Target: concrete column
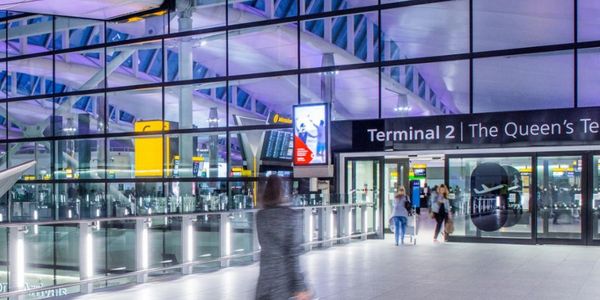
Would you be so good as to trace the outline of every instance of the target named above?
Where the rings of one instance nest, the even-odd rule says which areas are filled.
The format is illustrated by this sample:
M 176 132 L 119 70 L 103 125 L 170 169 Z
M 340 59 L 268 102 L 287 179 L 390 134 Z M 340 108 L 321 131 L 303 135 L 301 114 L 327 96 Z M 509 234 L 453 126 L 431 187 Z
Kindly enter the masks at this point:
M 186 263 L 194 261 L 195 255 L 194 251 L 195 247 L 195 242 L 194 238 L 195 234 L 194 225 L 194 217 L 183 217 L 181 226 L 182 256 L 182 262 Z M 187 275 L 193 272 L 193 265 L 187 265 L 182 268 L 182 274 Z
M 220 245 L 221 257 L 227 257 L 231 255 L 231 221 L 228 213 L 223 213 L 219 216 L 221 217 L 220 224 Z M 221 267 L 226 268 L 224 267 L 229 267 L 230 262 L 229 258 L 221 261 Z
M 188 129 L 193 127 L 193 87 L 189 85 L 185 85 L 180 88 L 179 110 L 179 128 L 184 128 Z M 193 40 L 190 38 L 182 38 L 179 47 L 179 80 L 188 80 L 193 79 Z M 194 152 L 193 145 L 193 135 L 181 135 L 179 141 L 180 167 L 180 176 L 185 177 L 191 176 L 192 164 L 192 157 Z M 178 12 L 179 16 L 178 23 L 180 31 L 188 31 L 193 28 L 192 17 L 193 10 L 191 6 L 187 6 L 189 1 L 179 1 L 180 8 L 186 8 Z M 181 195 L 191 194 L 191 189 L 180 190 Z
M 12 291 L 23 290 L 25 287 L 25 258 L 24 231 L 24 227 L 9 227 L 9 238 L 8 240 L 10 261 L 8 265 L 9 269 L 8 270 L 10 275 L 9 284 L 9 290 Z M 9 298 L 12 300 L 18 300 L 25 299 L 24 295 Z
M 94 277 L 94 257 L 92 224 L 85 222 L 79 222 L 79 263 L 80 279 L 83 280 L 89 279 Z M 93 292 L 93 283 L 85 283 L 80 285 L 81 293 L 85 294 Z
M 148 225 L 146 219 L 137 219 L 135 224 L 136 238 L 136 271 L 147 270 L 148 268 L 149 256 L 149 252 Z M 148 274 L 137 274 L 137 283 L 143 283 L 147 282 Z

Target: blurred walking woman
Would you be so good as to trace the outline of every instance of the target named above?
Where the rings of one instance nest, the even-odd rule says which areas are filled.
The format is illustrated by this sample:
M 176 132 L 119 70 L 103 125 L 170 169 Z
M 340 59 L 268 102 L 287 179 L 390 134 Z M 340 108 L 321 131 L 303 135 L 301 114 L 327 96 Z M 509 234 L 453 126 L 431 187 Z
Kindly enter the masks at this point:
M 283 187 L 281 178 L 276 175 L 270 175 L 267 180 L 265 191 L 261 199 L 262 210 L 258 212 L 256 217 L 258 238 L 261 247 L 260 262 L 260 270 L 256 292 L 256 299 L 265 300 L 286 300 L 293 297 L 297 299 L 311 299 L 302 274 L 300 270 L 299 259 L 302 235 L 299 231 L 301 227 L 301 214 L 283 204 Z
M 437 191 L 437 195 L 435 199 L 433 199 L 431 209 L 433 214 L 433 218 L 436 220 L 436 224 L 434 236 L 434 242 L 438 242 L 438 236 L 442 227 L 442 223 L 446 222 L 450 216 L 451 207 L 448 198 L 448 194 L 449 192 L 447 186 L 443 184 L 438 187 Z M 447 240 L 447 234 L 444 230 L 444 239 Z

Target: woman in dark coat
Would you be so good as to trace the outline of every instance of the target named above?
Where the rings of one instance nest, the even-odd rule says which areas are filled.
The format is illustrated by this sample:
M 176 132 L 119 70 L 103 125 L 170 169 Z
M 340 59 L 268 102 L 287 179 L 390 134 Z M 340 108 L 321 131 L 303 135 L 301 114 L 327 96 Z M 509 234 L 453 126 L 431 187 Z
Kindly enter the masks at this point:
M 310 295 L 300 270 L 299 259 L 301 252 L 302 234 L 301 236 L 302 221 L 300 213 L 283 205 L 283 187 L 281 178 L 276 175 L 272 175 L 268 178 L 261 204 L 263 209 L 258 212 L 256 217 L 258 238 L 261 247 L 260 262 L 260 272 L 256 292 L 256 299 L 265 300 L 286 300 L 292 297 L 296 299 L 310 299 Z

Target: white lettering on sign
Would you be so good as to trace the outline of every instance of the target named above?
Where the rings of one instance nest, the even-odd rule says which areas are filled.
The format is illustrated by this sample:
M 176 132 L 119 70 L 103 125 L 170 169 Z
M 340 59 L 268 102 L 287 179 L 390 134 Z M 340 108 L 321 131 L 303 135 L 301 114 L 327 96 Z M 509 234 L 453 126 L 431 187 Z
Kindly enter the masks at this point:
M 404 130 L 384 131 L 380 131 L 377 129 L 366 129 L 370 137 L 370 141 L 373 142 L 377 141 L 380 142 L 391 141 L 395 142 L 408 141 L 433 140 L 437 140 L 440 139 L 440 126 L 436 126 L 432 128 L 426 129 L 414 129 L 411 125 L 408 129 Z M 452 135 L 454 130 L 453 127 L 451 129 L 447 128 Z
M 579 117 L 573 120 L 565 119 L 554 122 L 537 122 L 523 121 L 527 123 L 510 120 L 494 121 L 487 124 L 483 121 L 470 122 L 456 122 L 456 124 L 426 124 L 421 128 L 416 125 L 408 126 L 404 128 L 392 130 L 382 130 L 374 128 L 366 129 L 370 142 L 421 142 L 438 141 L 454 143 L 462 142 L 473 143 L 485 141 L 494 142 L 526 141 L 531 138 L 535 140 L 553 138 L 563 138 L 577 134 L 579 135 L 586 134 L 588 139 L 600 139 L 600 120 Z

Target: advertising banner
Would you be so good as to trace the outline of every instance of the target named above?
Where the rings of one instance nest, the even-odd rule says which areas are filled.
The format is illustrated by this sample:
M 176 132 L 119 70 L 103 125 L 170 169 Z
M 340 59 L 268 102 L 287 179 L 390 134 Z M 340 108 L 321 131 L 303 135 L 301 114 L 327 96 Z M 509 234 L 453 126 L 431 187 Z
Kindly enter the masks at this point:
M 329 124 L 327 103 L 319 103 L 321 104 L 298 105 L 294 107 L 294 118 L 293 116 L 294 136 L 293 161 L 295 166 L 318 165 L 328 164 L 329 148 L 328 130 Z

